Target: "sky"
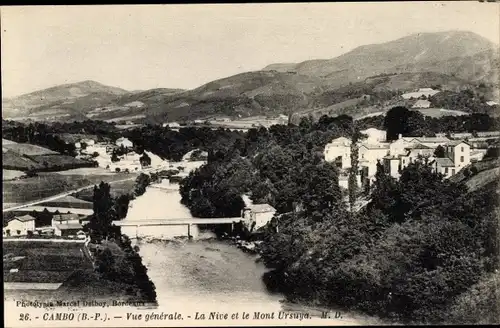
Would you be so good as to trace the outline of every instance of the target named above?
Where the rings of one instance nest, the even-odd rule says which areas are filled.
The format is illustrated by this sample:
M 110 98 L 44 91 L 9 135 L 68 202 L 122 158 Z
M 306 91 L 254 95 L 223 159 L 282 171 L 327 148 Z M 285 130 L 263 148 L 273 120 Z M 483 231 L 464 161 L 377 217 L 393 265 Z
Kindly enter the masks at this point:
M 305 3 L 257 4 L 151 5 L 77 6 L 46 6 L 0 7 L 1 21 L 2 97 L 10 97 L 61 84 L 90 80 L 130 90 L 142 90 L 159 87 L 192 89 L 213 80 L 248 71 L 259 70 L 272 63 L 299 62 L 306 60 L 333 58 L 360 45 L 385 42 L 416 33 L 456 30 L 469 30 L 499 44 L 500 3 L 472 2 Z

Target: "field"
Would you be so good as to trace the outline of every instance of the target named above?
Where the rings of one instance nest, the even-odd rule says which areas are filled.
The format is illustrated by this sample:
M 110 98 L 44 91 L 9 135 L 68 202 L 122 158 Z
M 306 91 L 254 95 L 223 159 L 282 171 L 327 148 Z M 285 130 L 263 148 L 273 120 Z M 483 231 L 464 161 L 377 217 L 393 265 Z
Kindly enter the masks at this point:
M 3 181 L 3 203 L 23 203 L 41 199 L 86 186 L 100 183 L 101 181 L 108 182 L 119 180 L 128 179 L 135 180 L 136 175 L 132 173 L 130 174 L 122 173 L 111 175 L 62 175 L 55 173 L 39 173 L 38 176 L 12 181 Z
M 34 161 L 28 158 L 24 157 L 17 153 L 3 148 L 2 157 L 2 166 L 4 169 L 13 170 L 26 171 L 32 168 L 37 169 L 41 169 L 41 165 Z
M 55 154 L 51 154 L 49 155 L 39 155 L 29 156 L 30 158 L 44 167 L 48 168 L 51 170 L 55 170 L 72 169 L 82 167 L 88 167 L 94 165 L 90 162 L 75 158 L 71 156 Z
M 113 175 L 116 173 L 105 169 L 106 168 L 97 167 L 94 167 L 90 168 L 78 168 L 55 172 L 54 173 L 61 175 Z
M 2 147 L 13 151 L 22 155 L 34 156 L 35 155 L 54 155 L 58 154 L 57 152 L 50 150 L 46 148 L 31 144 L 25 143 L 13 143 L 9 144 L 3 144 Z
M 92 267 L 91 263 L 83 254 L 81 250 L 82 244 L 70 243 L 34 242 L 19 242 L 11 241 L 3 243 L 3 249 L 4 259 L 3 263 L 4 277 L 4 282 L 20 282 L 43 283 L 63 283 L 76 269 L 88 269 Z M 18 272 L 10 272 L 11 269 L 18 269 Z
M 7 170 L 3 169 L 3 173 L 2 180 L 4 181 L 8 180 L 12 180 L 25 176 L 25 173 L 21 171 L 13 170 Z
M 122 181 L 115 183 L 111 184 L 111 188 L 110 192 L 112 197 L 116 197 L 127 194 L 132 193 L 134 189 L 135 185 L 135 179 L 131 179 L 133 180 Z M 75 194 L 77 198 L 88 201 L 92 201 L 93 194 L 93 190 L 91 189 L 86 189 Z

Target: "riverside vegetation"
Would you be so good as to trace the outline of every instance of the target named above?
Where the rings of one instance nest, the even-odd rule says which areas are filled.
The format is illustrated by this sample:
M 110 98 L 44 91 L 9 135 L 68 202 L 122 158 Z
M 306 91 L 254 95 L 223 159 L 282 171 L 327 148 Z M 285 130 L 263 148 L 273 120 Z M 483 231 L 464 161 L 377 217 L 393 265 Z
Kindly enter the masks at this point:
M 267 285 L 285 294 L 291 300 L 353 309 L 401 322 L 431 323 L 496 322 L 498 318 L 498 304 L 493 286 L 499 263 L 498 244 L 498 202 L 496 181 L 469 192 L 464 182 L 445 180 L 425 163 L 414 163 L 403 170 L 401 178 L 397 181 L 384 173 L 382 166 L 378 165 L 375 183 L 371 187 L 369 204 L 358 212 L 349 212 L 343 198 L 348 195 L 339 188 L 337 168 L 322 159 L 323 146 L 335 137 L 359 135 L 359 124 L 348 117 L 323 118 L 316 124 L 304 118 L 298 126 L 274 126 L 269 129 L 252 130 L 243 137 L 234 138 L 225 151 L 210 149 L 208 163 L 189 175 L 180 185 L 183 201 L 195 216 L 209 217 L 238 215 L 244 204 L 240 196 L 247 193 L 255 203 L 269 203 L 277 209 L 278 214 L 264 232 L 260 253 L 265 264 L 274 270 L 264 276 Z M 416 120 L 403 120 L 402 133 L 411 134 Z M 407 115 L 403 109 L 395 109 L 391 115 Z

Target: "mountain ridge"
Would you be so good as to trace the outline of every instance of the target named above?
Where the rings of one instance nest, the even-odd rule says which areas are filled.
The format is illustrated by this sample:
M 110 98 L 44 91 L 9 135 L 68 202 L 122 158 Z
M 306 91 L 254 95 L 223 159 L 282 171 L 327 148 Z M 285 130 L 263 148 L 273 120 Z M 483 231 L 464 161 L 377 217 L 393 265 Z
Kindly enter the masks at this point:
M 359 46 L 335 58 L 312 60 L 299 63 L 272 64 L 261 70 L 241 73 L 212 81 L 190 90 L 160 88 L 141 91 L 131 91 L 100 88 L 101 84 L 93 81 L 82 81 L 81 88 L 88 91 L 87 84 L 96 92 L 86 94 L 82 91 L 69 101 L 65 98 L 35 106 L 22 113 L 35 117 L 58 117 L 69 119 L 85 119 L 91 115 L 92 119 L 113 120 L 120 117 L 133 117 L 155 121 L 185 120 L 218 116 L 245 117 L 257 115 L 278 114 L 332 108 L 336 111 L 339 106 L 331 106 L 348 100 L 349 95 L 356 100 L 365 92 L 405 91 L 438 84 L 449 90 L 457 90 L 482 82 L 498 86 L 499 66 L 499 50 L 496 44 L 472 32 L 454 31 L 415 34 L 384 43 Z

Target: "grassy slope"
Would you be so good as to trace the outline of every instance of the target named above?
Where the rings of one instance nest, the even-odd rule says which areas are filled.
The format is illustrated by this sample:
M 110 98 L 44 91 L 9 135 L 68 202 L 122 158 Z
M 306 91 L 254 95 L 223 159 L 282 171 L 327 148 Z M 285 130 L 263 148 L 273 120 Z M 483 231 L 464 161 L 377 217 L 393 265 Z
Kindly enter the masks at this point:
M 3 181 L 3 203 L 23 203 L 49 197 L 70 190 L 76 189 L 84 186 L 101 183 L 101 181 L 108 182 L 130 178 L 137 176 L 133 173 L 128 174 L 122 173 L 111 175 L 60 175 L 56 173 L 40 173 L 39 176 L 13 181 Z

